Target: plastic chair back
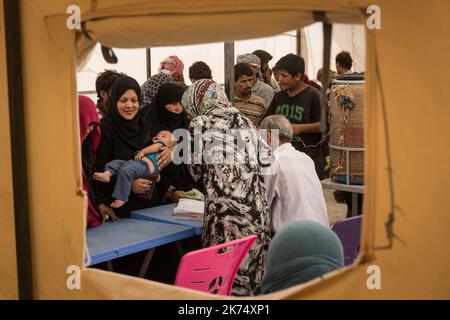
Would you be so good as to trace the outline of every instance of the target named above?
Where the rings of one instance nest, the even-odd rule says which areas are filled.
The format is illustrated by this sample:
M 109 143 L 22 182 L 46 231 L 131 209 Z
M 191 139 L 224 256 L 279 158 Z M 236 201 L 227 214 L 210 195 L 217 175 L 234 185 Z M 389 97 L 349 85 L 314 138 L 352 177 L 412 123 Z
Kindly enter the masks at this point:
M 214 294 L 229 295 L 231 294 L 234 278 L 242 261 L 248 252 L 250 247 L 257 237 L 255 234 L 241 239 L 235 240 L 218 245 L 190 252 L 184 255 L 180 263 L 176 276 L 175 285 L 193 289 Z
M 344 252 L 344 264 L 347 265 L 351 264 L 359 253 L 361 228 L 362 215 L 345 219 L 339 221 L 334 225 L 333 230 L 339 238 L 343 246 Z

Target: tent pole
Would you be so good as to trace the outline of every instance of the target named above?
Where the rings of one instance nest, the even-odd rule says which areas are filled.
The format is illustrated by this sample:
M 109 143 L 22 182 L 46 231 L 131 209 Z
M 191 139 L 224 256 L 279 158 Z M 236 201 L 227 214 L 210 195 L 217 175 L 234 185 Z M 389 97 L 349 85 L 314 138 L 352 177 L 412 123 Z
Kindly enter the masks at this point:
M 297 29 L 296 32 L 296 52 L 298 56 L 301 56 L 302 47 L 301 44 L 301 29 Z
M 147 74 L 147 78 L 148 80 L 151 76 L 151 50 L 150 48 L 146 48 L 146 58 Z
M 7 75 L 9 102 L 9 107 L 13 182 L 14 207 L 17 263 L 19 299 L 33 299 L 31 243 L 30 228 L 29 199 L 28 192 L 29 192 L 27 167 L 26 132 L 24 104 L 21 44 L 20 11 L 20 1 L 14 0 L 4 0 L 4 8 L 7 66 Z
M 228 97 L 230 101 L 234 101 L 234 42 L 225 42 L 224 45 L 224 59 L 225 67 L 224 65 L 225 73 L 225 90 Z
M 323 23 L 323 34 L 324 38 L 323 51 L 323 74 L 322 76 L 325 80 L 321 92 L 322 97 L 321 102 L 321 110 L 320 127 L 322 134 L 328 131 L 327 117 L 326 94 L 330 81 L 330 60 L 331 52 L 332 30 L 332 25 L 326 16 L 326 13 L 322 11 L 315 11 L 313 13 L 315 21 L 319 21 Z
M 325 21 L 323 23 L 324 40 L 323 63 L 323 76 L 325 80 L 325 84 L 322 88 L 321 115 L 321 131 L 324 133 L 328 131 L 327 116 L 326 96 L 327 88 L 329 87 L 330 79 L 330 59 L 331 51 L 332 29 L 332 24 Z
M 297 55 L 302 57 L 304 59 L 305 63 L 305 73 L 308 74 L 309 65 L 308 56 L 308 51 L 306 39 L 305 31 L 304 27 L 300 29 L 296 30 L 296 51 Z

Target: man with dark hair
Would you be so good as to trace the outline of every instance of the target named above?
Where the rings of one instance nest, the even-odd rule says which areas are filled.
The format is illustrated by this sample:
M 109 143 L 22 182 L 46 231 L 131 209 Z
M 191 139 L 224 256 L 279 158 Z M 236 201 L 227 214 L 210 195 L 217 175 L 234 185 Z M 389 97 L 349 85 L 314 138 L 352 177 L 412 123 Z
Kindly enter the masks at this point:
M 252 69 L 250 65 L 246 63 L 239 63 L 234 66 L 235 86 L 235 97 L 233 103 L 234 106 L 244 115 L 257 127 L 258 127 L 264 113 L 266 109 L 264 101 L 261 97 L 252 94 L 252 90 L 254 78 L 254 74 Z
M 204 62 L 202 61 L 198 61 L 194 63 L 189 67 L 189 77 L 192 83 L 193 83 L 198 80 L 203 79 L 212 79 L 212 75 L 210 67 Z
M 278 84 L 272 77 L 272 71 L 269 66 L 269 61 L 271 61 L 273 57 L 267 52 L 263 50 L 254 50 L 253 54 L 259 57 L 261 61 L 261 71 L 264 82 L 268 84 L 273 88 L 275 92 L 279 92 L 280 88 Z
M 252 91 L 255 95 L 261 97 L 264 101 L 266 109 L 270 104 L 272 100 L 275 93 L 274 89 L 269 85 L 262 81 L 258 78 L 258 74 L 260 70 L 261 62 L 259 57 L 253 54 L 243 54 L 238 56 L 235 63 L 245 63 L 249 64 L 254 74 Z
M 96 85 L 96 90 L 98 99 L 97 102 L 97 107 L 102 117 L 105 117 L 108 112 L 108 103 L 110 92 L 112 85 L 116 79 L 120 77 L 126 75 L 123 73 L 119 73 L 115 70 L 109 70 L 105 69 L 104 71 L 98 74 L 95 85 Z
M 320 129 L 320 122 L 321 108 L 320 110 L 321 97 L 318 90 L 306 84 L 304 80 L 305 64 L 303 58 L 294 54 L 288 54 L 280 59 L 275 66 L 278 72 L 279 82 L 282 91 L 278 92 L 273 99 L 271 104 L 263 118 L 270 115 L 281 114 L 287 117 L 292 125 L 294 138 L 292 144 L 297 150 L 305 153 L 313 159 L 319 180 L 324 178 L 324 170 L 325 162 L 322 145 L 322 135 Z
M 335 60 L 337 73 L 340 75 L 352 73 L 351 70 L 353 63 L 352 57 L 351 57 L 350 53 L 346 51 L 342 51 L 337 55 Z
M 259 49 L 254 51 L 253 54 L 257 55 L 261 60 L 261 68 L 270 61 L 271 61 L 273 57 L 267 51 Z

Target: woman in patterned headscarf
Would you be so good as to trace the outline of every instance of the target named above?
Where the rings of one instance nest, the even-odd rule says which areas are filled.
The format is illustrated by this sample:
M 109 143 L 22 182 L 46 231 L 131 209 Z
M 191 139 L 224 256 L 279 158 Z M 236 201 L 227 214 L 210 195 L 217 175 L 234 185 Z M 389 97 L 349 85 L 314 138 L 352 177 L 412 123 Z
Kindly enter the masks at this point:
M 238 136 L 229 132 L 233 129 L 240 129 L 239 134 L 245 135 L 245 141 L 258 141 L 256 130 L 249 120 L 240 114 L 238 110 L 232 107 L 220 85 L 209 79 L 203 79 L 194 83 L 183 95 L 182 104 L 193 118 L 189 130 L 194 141 L 197 137 L 193 135 L 200 131 L 202 135 L 201 147 L 205 150 L 211 150 L 203 153 L 203 160 L 211 156 L 213 161 L 224 152 L 223 146 L 229 151 L 230 147 L 242 156 L 245 162 L 237 163 L 233 161 L 210 163 L 192 161 L 188 167 L 194 179 L 203 185 L 205 192 L 205 205 L 204 228 L 202 239 L 202 247 L 208 247 L 252 235 L 258 235 L 257 239 L 250 249 L 235 278 L 232 294 L 241 296 L 250 295 L 261 280 L 270 238 L 270 224 L 265 196 L 265 188 L 258 161 L 253 162 L 247 160 L 253 156 L 250 144 L 245 144 L 244 148 L 235 149 L 233 143 Z M 191 159 L 196 156 L 196 150 L 192 147 Z M 207 144 L 213 139 L 215 148 L 210 148 L 212 144 Z
M 173 83 L 173 78 L 169 74 L 161 72 L 157 74 L 150 77 L 141 87 L 141 93 L 140 97 L 141 103 L 141 109 L 146 105 L 150 105 L 158 92 L 158 91 L 162 84 Z
M 161 60 L 160 65 L 159 72 L 166 73 L 170 75 L 173 79 L 176 84 L 177 84 L 185 90 L 187 89 L 187 86 L 184 81 L 183 70 L 184 72 L 184 65 L 182 61 L 175 55 L 173 55 L 166 58 L 162 61 Z

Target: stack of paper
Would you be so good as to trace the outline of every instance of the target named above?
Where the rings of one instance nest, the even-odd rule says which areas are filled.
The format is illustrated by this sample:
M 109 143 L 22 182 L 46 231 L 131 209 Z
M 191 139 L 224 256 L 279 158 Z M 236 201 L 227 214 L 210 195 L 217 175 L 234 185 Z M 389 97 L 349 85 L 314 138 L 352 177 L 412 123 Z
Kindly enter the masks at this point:
M 203 221 L 204 211 L 204 202 L 202 201 L 194 200 L 185 198 L 181 198 L 176 208 L 174 208 L 173 215 L 176 219 L 182 220 Z

